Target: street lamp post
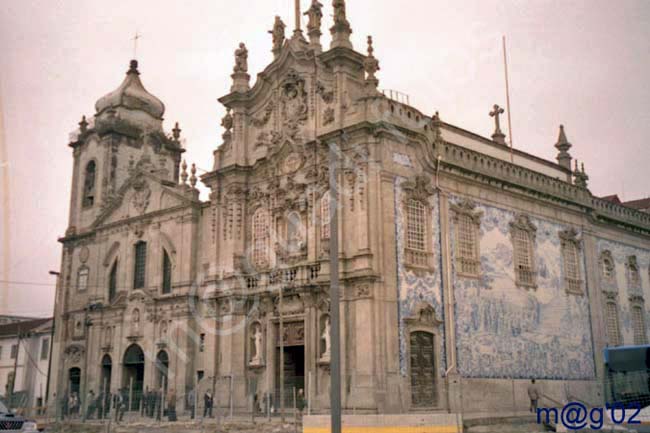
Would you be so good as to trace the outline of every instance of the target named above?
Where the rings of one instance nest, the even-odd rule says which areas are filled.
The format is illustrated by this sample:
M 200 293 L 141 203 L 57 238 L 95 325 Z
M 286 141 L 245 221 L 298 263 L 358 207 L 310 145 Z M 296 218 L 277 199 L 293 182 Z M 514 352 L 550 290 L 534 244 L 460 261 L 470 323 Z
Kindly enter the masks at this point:
M 341 433 L 341 382 L 340 359 L 340 326 L 338 254 L 338 194 L 337 171 L 337 151 L 335 143 L 330 143 L 329 150 L 329 183 L 330 205 L 330 292 L 331 314 L 331 356 L 330 360 L 331 380 L 330 400 L 331 406 L 331 433 Z

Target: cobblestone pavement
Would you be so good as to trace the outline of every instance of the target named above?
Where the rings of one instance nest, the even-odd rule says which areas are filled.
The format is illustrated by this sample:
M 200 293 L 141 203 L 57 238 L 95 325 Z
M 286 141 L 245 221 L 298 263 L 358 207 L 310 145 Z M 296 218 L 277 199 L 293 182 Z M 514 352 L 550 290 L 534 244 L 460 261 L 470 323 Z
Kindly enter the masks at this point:
M 44 433 L 298 433 L 302 432 L 302 426 L 291 423 L 282 423 L 278 420 L 259 419 L 254 423 L 250 420 L 235 420 L 224 421 L 217 423 L 214 419 L 206 422 L 191 421 L 167 422 L 144 422 L 136 421 L 119 423 L 121 424 L 90 422 L 85 423 L 75 422 L 66 422 L 44 425 Z

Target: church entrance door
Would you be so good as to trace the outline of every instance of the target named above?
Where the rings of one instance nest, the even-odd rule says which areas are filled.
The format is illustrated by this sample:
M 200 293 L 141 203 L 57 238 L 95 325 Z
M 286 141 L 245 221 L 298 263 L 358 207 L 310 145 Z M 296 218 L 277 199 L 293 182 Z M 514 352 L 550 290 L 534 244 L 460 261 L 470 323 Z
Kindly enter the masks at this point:
M 429 407 L 435 405 L 435 376 L 434 353 L 434 345 L 433 334 L 421 331 L 417 331 L 410 334 L 410 363 L 411 385 L 412 405 L 415 407 Z
M 135 411 L 139 410 L 143 387 L 144 375 L 144 354 L 141 348 L 137 345 L 133 344 L 126 350 L 123 363 L 124 367 L 123 372 L 122 386 L 125 388 L 127 395 L 132 397 L 127 406 L 129 411 Z
M 288 409 L 293 407 L 293 396 L 294 388 L 297 395 L 299 388 L 304 390 L 305 380 L 305 358 L 304 335 L 304 322 L 290 322 L 284 324 L 284 339 L 283 343 L 284 359 L 284 407 Z M 280 343 L 278 339 L 277 345 L 275 367 L 276 385 L 274 402 L 276 410 L 279 410 L 280 404 L 280 367 Z
M 101 392 L 108 393 L 110 389 L 112 372 L 112 361 L 110 355 L 105 355 L 102 359 L 100 390 Z

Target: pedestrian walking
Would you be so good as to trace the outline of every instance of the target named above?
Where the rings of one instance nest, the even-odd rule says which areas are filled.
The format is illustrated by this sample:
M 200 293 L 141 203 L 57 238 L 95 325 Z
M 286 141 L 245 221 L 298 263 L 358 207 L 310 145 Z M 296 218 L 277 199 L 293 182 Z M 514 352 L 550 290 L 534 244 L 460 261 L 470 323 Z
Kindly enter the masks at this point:
M 540 396 L 540 392 L 538 387 L 536 383 L 535 384 L 535 379 L 532 379 L 530 384 L 527 390 L 530 401 L 530 412 L 537 413 L 538 401 Z
M 195 418 L 195 403 L 196 405 L 195 390 L 191 388 L 187 394 L 187 401 L 188 407 L 190 410 L 190 416 L 192 420 Z
M 86 419 L 90 419 L 94 416 L 95 408 L 95 402 L 96 404 L 94 391 L 91 389 L 88 393 L 86 399 L 87 405 L 85 417 Z

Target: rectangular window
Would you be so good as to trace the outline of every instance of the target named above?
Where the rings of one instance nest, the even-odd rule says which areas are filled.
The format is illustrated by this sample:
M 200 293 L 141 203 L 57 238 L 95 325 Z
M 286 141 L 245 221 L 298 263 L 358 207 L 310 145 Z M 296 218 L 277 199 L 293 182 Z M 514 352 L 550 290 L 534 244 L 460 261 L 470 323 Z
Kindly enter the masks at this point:
M 576 244 L 570 241 L 566 241 L 563 248 L 563 252 L 565 276 L 566 290 L 573 293 L 582 293 L 582 286 L 580 269 L 579 250 Z
M 135 250 L 134 278 L 134 289 L 145 288 L 146 261 L 146 249 L 147 243 L 142 241 L 135 244 Z
M 170 259 L 167 251 L 163 250 L 163 276 L 162 293 L 167 294 L 171 293 L 171 279 L 172 267 Z
M 88 268 L 84 267 L 78 270 L 78 276 L 77 285 L 78 291 L 86 291 L 88 286 L 88 280 L 89 272 Z
M 0 346 L 0 361 L 2 358 L 2 352 L 3 346 Z
M 40 356 L 41 360 L 47 360 L 49 356 L 49 340 L 50 339 L 46 338 L 42 340 L 41 352 Z
M 205 335 L 203 332 L 201 335 L 200 333 L 199 351 L 200 352 L 204 352 L 205 348 Z
M 535 286 L 535 276 L 533 262 L 533 253 L 530 233 L 524 230 L 518 229 L 514 229 L 513 234 L 515 269 L 516 280 L 518 284 L 529 286 Z
M 647 339 L 645 325 L 645 321 L 643 315 L 643 307 L 636 305 L 632 307 L 631 312 L 632 325 L 635 345 L 643 345 L 647 344 Z
M 426 251 L 425 235 L 426 231 L 426 220 L 425 207 L 419 200 L 409 200 L 407 207 L 407 238 L 406 240 L 407 248 L 419 251 Z
M 456 257 L 458 268 L 458 272 L 463 275 L 470 276 L 478 276 L 479 272 L 478 241 L 477 226 L 470 215 L 460 214 L 456 223 L 457 231 L 456 229 L 457 244 Z
M 618 319 L 618 310 L 616 302 L 607 302 L 606 305 L 605 317 L 607 338 L 610 346 L 616 346 L 620 345 L 620 335 Z
M 19 345 L 15 344 L 11 346 L 11 354 L 10 358 L 12 359 L 16 359 L 18 354 L 18 346 Z
M 116 259 L 111 269 L 109 276 L 109 291 L 108 296 L 111 303 L 114 301 L 117 293 L 117 269 L 118 263 Z

